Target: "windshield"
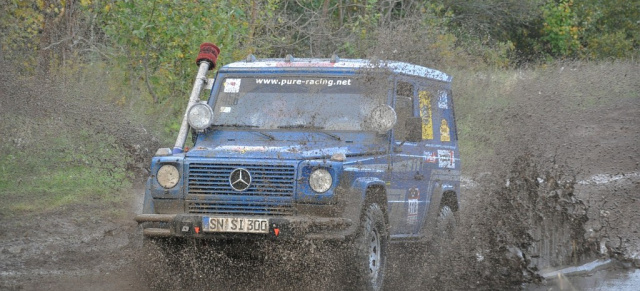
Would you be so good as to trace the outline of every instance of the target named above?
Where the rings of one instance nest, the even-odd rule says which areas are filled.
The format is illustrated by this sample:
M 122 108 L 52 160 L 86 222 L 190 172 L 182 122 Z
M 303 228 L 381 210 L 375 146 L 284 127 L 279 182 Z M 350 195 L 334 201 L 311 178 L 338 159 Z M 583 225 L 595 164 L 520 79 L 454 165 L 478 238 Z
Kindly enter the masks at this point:
M 386 93 L 374 94 L 370 92 L 364 93 L 362 81 L 354 76 L 340 77 L 301 77 L 281 76 L 268 78 L 228 77 L 223 80 L 223 85 L 213 107 L 214 113 L 213 126 L 249 127 L 263 129 L 294 128 L 304 128 L 347 131 L 372 130 L 367 127 L 366 119 L 372 109 L 386 101 Z

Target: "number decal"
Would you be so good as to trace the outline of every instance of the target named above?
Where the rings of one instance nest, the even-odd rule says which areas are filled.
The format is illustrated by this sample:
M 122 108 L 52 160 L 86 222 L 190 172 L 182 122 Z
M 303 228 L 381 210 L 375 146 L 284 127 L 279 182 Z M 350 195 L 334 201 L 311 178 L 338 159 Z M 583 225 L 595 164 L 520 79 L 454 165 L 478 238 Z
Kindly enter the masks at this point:
M 221 217 L 203 217 L 202 221 L 204 230 L 206 232 L 225 232 L 248 233 L 269 233 L 269 223 L 268 219 L 239 218 Z

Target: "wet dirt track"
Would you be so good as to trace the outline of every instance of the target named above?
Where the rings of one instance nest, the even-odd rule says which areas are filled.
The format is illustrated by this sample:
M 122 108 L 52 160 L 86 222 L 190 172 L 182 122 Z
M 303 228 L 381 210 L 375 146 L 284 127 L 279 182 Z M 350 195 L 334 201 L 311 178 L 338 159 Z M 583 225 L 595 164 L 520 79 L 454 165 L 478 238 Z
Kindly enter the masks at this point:
M 141 252 L 142 241 L 139 231 L 132 220 L 112 221 L 80 220 L 67 213 L 55 213 L 40 217 L 38 225 L 15 222 L 3 225 L 0 270 L 0 290 L 324 290 L 341 289 L 345 287 L 336 279 L 340 272 L 332 269 L 333 262 L 340 259 L 331 256 L 331 251 L 320 247 L 311 252 L 307 251 L 301 259 L 292 245 L 268 252 L 277 257 L 253 259 L 229 257 L 222 253 L 190 250 L 183 252 L 185 272 L 176 274 L 167 273 L 163 268 L 163 262 L 152 254 Z M 394 258 L 389 263 L 389 270 L 394 274 L 388 278 L 388 285 L 401 284 L 409 290 L 436 290 L 435 286 L 453 286 L 453 289 L 487 287 L 480 282 L 470 282 L 464 277 L 451 276 L 450 271 L 461 271 L 454 261 L 446 267 L 439 261 L 460 260 L 469 260 L 469 253 L 459 257 L 448 257 L 436 252 L 426 256 L 422 250 L 407 251 L 407 246 L 394 243 L 391 253 Z M 622 178 L 618 176 L 596 176 L 589 180 L 580 180 L 577 187 L 587 187 L 598 193 L 607 187 L 619 189 L 640 183 L 640 177 L 635 173 Z M 621 284 L 633 281 L 633 276 L 626 279 L 623 269 L 599 276 L 594 284 L 605 284 L 612 280 Z M 631 238 L 619 245 L 603 242 L 603 256 L 620 247 L 638 250 L 638 243 Z M 574 286 L 586 286 L 594 279 L 578 279 Z M 317 246 L 303 245 L 297 251 L 310 249 Z M 441 253 L 453 253 L 457 251 L 444 247 Z M 531 284 L 525 290 L 543 290 Z M 621 279 L 611 279 L 613 274 L 620 274 Z M 550 281 L 543 286 L 555 286 L 555 281 Z M 479 261 L 478 254 L 471 254 L 474 261 Z M 415 268 L 422 268 L 427 272 L 416 272 Z M 135 196 L 141 195 L 141 190 L 136 190 Z M 579 289 L 551 289 L 556 290 L 583 290 Z M 176 276 L 183 282 L 176 283 Z M 206 262 L 215 261 L 212 265 Z

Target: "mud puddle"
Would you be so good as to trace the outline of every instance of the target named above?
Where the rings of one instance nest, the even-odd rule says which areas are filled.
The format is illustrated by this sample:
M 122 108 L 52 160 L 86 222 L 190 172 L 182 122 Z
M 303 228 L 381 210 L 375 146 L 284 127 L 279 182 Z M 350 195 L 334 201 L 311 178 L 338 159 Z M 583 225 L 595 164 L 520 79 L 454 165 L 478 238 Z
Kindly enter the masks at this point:
M 640 269 L 630 269 L 617 262 L 615 266 L 579 275 L 571 276 L 567 276 L 559 274 L 553 278 L 548 280 L 542 284 L 528 284 L 523 286 L 523 290 L 530 291 L 575 291 L 579 290 L 590 291 L 631 291 L 640 290 Z

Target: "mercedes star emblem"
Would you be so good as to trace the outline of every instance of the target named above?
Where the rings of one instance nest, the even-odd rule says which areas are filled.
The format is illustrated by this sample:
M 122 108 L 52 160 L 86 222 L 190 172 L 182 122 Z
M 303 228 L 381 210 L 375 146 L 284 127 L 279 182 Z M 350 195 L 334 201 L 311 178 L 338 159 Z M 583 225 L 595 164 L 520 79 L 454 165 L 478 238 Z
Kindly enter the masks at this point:
M 233 170 L 231 174 L 230 173 L 229 181 L 232 188 L 237 191 L 243 191 L 249 188 L 249 187 L 251 183 L 251 175 L 246 169 L 240 168 L 237 169 Z

